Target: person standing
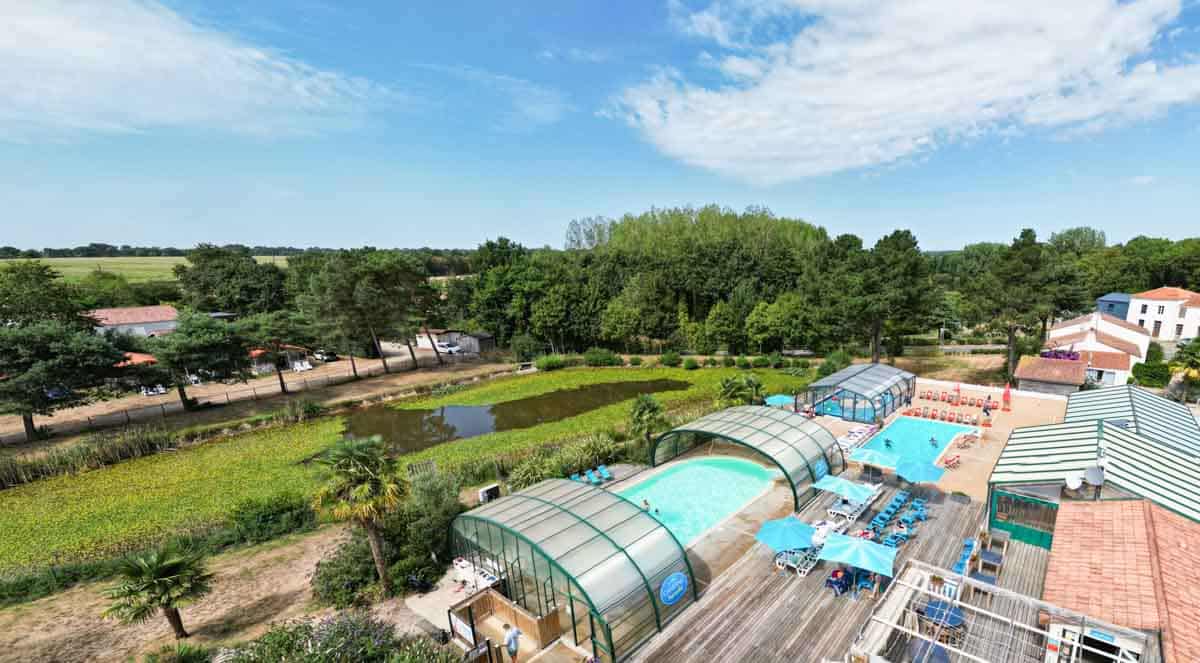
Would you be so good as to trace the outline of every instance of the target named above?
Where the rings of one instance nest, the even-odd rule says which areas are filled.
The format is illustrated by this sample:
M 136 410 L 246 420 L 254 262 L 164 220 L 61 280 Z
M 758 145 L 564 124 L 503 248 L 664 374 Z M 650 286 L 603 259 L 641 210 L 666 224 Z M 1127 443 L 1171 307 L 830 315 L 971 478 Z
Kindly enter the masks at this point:
M 512 663 L 517 663 L 519 654 L 519 639 L 522 634 L 519 628 L 512 627 L 508 624 L 504 624 L 503 629 L 505 634 L 504 639 L 504 645 Z

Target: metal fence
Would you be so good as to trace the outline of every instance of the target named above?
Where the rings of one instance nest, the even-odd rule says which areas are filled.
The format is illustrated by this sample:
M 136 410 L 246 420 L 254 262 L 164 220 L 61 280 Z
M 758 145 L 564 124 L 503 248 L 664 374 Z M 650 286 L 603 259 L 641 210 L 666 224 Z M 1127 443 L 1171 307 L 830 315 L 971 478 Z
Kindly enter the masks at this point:
M 39 428 L 53 434 L 59 434 L 158 421 L 186 411 L 181 402 L 176 398 L 171 400 L 140 407 L 128 408 L 100 415 L 46 421 L 43 417 L 39 422 Z M 277 396 L 283 393 L 276 378 L 262 384 L 232 387 L 224 392 L 189 395 L 199 406 L 216 406 Z M 309 377 L 291 372 L 283 373 L 288 395 L 347 383 L 356 380 L 348 361 L 342 360 L 346 372 Z M 390 374 L 399 374 L 413 369 L 413 360 L 408 357 L 389 357 L 387 363 Z M 372 359 L 372 364 L 358 367 L 358 378 L 376 377 L 385 374 L 383 366 Z M 444 365 L 478 361 L 480 356 L 473 354 L 442 355 Z M 17 431 L 0 434 L 0 444 L 24 441 L 24 432 Z M 417 364 L 418 368 L 434 368 L 439 366 L 437 357 L 418 357 Z M 69 411 L 60 415 L 69 416 Z

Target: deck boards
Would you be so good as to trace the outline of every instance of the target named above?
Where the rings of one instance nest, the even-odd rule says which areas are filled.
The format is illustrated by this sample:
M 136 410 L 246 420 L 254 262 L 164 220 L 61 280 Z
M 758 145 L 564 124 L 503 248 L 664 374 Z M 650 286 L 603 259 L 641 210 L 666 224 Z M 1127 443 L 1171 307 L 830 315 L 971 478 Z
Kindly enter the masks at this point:
M 633 655 L 632 661 L 660 662 L 693 661 L 802 661 L 841 660 L 875 604 L 871 598 L 834 597 L 823 584 L 833 566 L 823 561 L 807 579 L 775 571 L 772 551 L 758 544 L 713 582 L 697 603 Z M 961 549 L 963 539 L 977 534 L 984 517 L 984 504 L 967 502 L 964 498 L 935 493 L 930 502 L 931 520 L 918 526 L 916 536 L 901 548 L 897 560 L 897 569 L 911 556 L 944 567 L 952 566 Z M 824 512 L 836 498 L 824 494 L 805 507 L 800 518 L 810 522 L 827 517 Z M 890 486 L 875 506 L 886 505 L 897 488 Z M 857 522 L 863 526 L 874 516 L 872 509 Z M 1014 582 L 1030 582 L 1020 574 L 1014 573 Z M 1008 579 L 1002 571 L 1002 584 Z

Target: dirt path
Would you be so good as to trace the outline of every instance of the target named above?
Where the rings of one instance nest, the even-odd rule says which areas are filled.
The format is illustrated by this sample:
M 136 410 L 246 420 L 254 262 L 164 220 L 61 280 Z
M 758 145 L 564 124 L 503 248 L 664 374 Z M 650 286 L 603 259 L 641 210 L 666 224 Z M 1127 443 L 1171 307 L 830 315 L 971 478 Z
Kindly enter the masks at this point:
M 345 529 L 334 524 L 308 534 L 293 536 L 263 545 L 220 555 L 209 564 L 216 577 L 211 594 L 199 603 L 182 609 L 184 624 L 192 634 L 192 643 L 210 645 L 243 641 L 260 635 L 273 622 L 325 614 L 331 611 L 312 607 L 309 579 L 318 559 L 337 545 Z M 27 663 L 81 661 L 122 661 L 143 652 L 152 651 L 174 643 L 168 623 L 158 615 L 143 624 L 125 625 L 99 617 L 108 602 L 99 593 L 112 583 L 97 583 L 79 587 L 38 601 L 0 610 L 0 663 Z M 404 632 L 420 629 L 422 620 L 405 607 L 402 600 L 390 600 L 373 609 L 378 616 L 393 621 Z

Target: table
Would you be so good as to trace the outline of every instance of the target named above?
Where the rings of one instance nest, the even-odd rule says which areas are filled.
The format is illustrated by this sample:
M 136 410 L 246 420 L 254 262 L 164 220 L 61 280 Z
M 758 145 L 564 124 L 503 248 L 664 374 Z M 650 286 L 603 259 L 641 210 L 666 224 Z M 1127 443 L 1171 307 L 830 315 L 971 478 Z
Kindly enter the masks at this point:
M 914 639 L 909 644 L 909 652 L 911 660 L 915 663 L 949 663 L 950 659 L 948 654 L 944 648 L 924 640 Z
M 953 607 L 950 603 L 943 601 L 931 601 L 927 605 L 924 611 L 924 616 L 938 624 L 951 628 L 961 627 L 965 622 L 965 618 L 963 613 L 959 608 Z

